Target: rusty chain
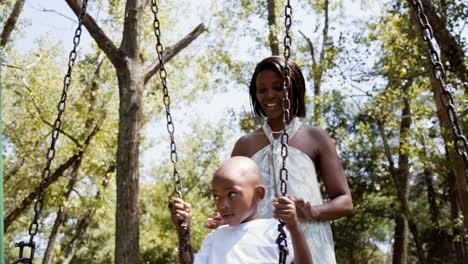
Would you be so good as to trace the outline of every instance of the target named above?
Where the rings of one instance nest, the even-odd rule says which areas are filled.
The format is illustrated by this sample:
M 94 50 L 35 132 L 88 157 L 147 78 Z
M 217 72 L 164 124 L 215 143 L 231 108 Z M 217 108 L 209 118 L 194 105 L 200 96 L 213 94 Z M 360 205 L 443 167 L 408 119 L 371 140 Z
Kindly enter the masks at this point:
M 454 144 L 457 154 L 463 159 L 465 168 L 465 176 L 466 184 L 468 184 L 468 142 L 463 133 L 456 111 L 452 93 L 447 89 L 446 82 L 446 74 L 438 52 L 436 48 L 439 46 L 434 36 L 432 28 L 424 12 L 423 3 L 419 0 L 410 0 L 411 3 L 416 11 L 418 17 L 418 21 L 421 28 L 421 34 L 422 38 L 426 43 L 428 45 L 430 58 L 433 68 L 433 72 L 434 76 L 438 81 L 442 90 L 440 96 L 441 102 L 446 110 L 451 123 L 452 131 L 454 135 Z
M 40 189 L 39 195 L 34 205 L 34 211 L 35 213 L 34 218 L 29 227 L 29 235 L 30 237 L 28 242 L 21 241 L 14 246 L 20 248 L 19 257 L 11 264 L 22 263 L 32 263 L 34 258 L 35 248 L 34 236 L 38 233 L 39 225 L 38 221 L 43 207 L 43 200 L 45 195 L 45 191 L 47 187 L 47 182 L 50 176 L 51 172 L 50 166 L 55 156 L 56 151 L 55 146 L 61 130 L 62 123 L 61 119 L 66 107 L 66 103 L 67 93 L 72 80 L 72 72 L 77 56 L 77 48 L 80 42 L 81 33 L 88 0 L 83 0 L 82 7 L 78 16 L 78 23 L 73 40 L 73 48 L 69 55 L 68 70 L 64 78 L 64 84 L 61 98 L 57 106 L 58 114 L 53 126 L 51 137 L 52 139 L 51 144 L 46 154 L 47 162 L 41 176 Z M 25 247 L 30 247 L 30 257 L 24 257 L 23 253 Z
M 163 87 L 163 102 L 165 106 L 166 114 L 167 128 L 170 138 L 170 158 L 173 165 L 173 170 L 174 192 L 177 193 L 178 197 L 182 199 L 182 186 L 179 173 L 177 167 L 178 155 L 177 157 L 176 145 L 174 135 L 175 130 L 170 111 L 170 98 L 167 86 L 167 72 L 164 65 L 164 60 L 163 56 L 164 48 L 161 42 L 161 37 L 160 22 L 157 16 L 159 9 L 156 0 L 151 0 L 151 9 L 154 15 L 153 26 L 155 35 L 157 39 L 156 49 L 158 56 L 160 67 L 159 74 Z M 193 255 L 192 247 L 190 245 L 190 231 L 186 222 L 179 222 L 180 227 L 182 228 L 182 232 L 179 243 L 179 251 L 185 252 L 189 252 L 192 257 Z M 189 260 L 184 259 L 185 263 L 190 263 Z
M 290 113 L 291 105 L 289 97 L 289 90 L 291 86 L 290 71 L 289 62 L 291 43 L 292 45 L 292 39 L 290 35 L 290 29 L 292 22 L 292 7 L 289 0 L 287 0 L 285 8 L 285 22 L 284 53 L 284 58 L 285 62 L 283 70 L 283 90 L 285 94 L 282 102 L 283 116 L 283 130 L 281 136 L 281 147 L 282 167 L 279 174 L 280 178 L 280 191 L 282 196 L 286 196 L 287 190 L 288 171 L 286 167 L 286 161 L 288 154 L 288 147 L 289 135 L 287 131 L 287 125 L 290 120 Z M 286 263 L 286 258 L 289 252 L 288 251 L 286 236 L 284 229 L 285 224 L 280 219 L 278 227 L 279 234 L 276 242 L 279 248 L 279 263 L 282 264 Z

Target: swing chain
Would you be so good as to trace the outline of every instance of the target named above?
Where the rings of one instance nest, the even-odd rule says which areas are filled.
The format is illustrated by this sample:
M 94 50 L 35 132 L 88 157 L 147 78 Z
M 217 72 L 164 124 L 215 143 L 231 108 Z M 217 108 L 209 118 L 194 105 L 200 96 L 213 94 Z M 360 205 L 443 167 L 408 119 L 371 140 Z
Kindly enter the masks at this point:
M 446 82 L 446 74 L 438 52 L 436 47 L 439 46 L 434 36 L 432 28 L 424 12 L 423 3 L 419 0 L 410 0 L 417 13 L 419 23 L 421 27 L 421 36 L 428 46 L 429 50 L 429 55 L 433 68 L 434 77 L 439 81 L 441 89 L 440 99 L 443 105 L 446 110 L 451 123 L 451 127 L 455 138 L 454 140 L 454 144 L 457 154 L 463 159 L 465 167 L 465 176 L 466 184 L 468 184 L 468 143 L 467 139 L 463 134 L 455 108 L 455 105 L 452 93 L 447 89 Z
M 280 171 L 281 189 L 281 195 L 285 196 L 287 192 L 287 188 L 288 172 L 286 168 L 286 159 L 288 155 L 288 144 L 289 136 L 287 130 L 287 124 L 290 119 L 290 107 L 289 90 L 291 85 L 290 74 L 289 60 L 290 54 L 291 41 L 290 30 L 291 22 L 292 8 L 288 0 L 285 9 L 285 16 L 286 34 L 284 38 L 284 46 L 285 44 L 284 55 L 285 61 L 283 81 L 283 89 L 285 96 L 282 101 L 283 115 L 283 132 L 281 135 L 281 147 L 282 167 Z
M 287 131 L 287 125 L 290 120 L 290 115 L 291 103 L 289 97 L 289 92 L 291 85 L 289 61 L 291 44 L 292 44 L 292 39 L 290 35 L 290 29 L 292 22 L 292 7 L 289 0 L 287 0 L 285 8 L 285 21 L 284 54 L 285 64 L 283 70 L 283 89 L 285 96 L 282 101 L 283 117 L 283 131 L 281 135 L 281 147 L 282 167 L 279 174 L 280 180 L 280 191 L 282 196 L 286 196 L 287 192 L 288 171 L 286 167 L 286 161 L 288 154 L 288 147 L 289 135 Z M 276 242 L 279 248 L 279 263 L 282 264 L 286 263 L 286 258 L 289 253 L 288 250 L 286 236 L 284 229 L 285 224 L 280 219 L 278 227 L 279 234 Z
M 63 81 L 64 84 L 61 98 L 57 106 L 58 114 L 53 126 L 51 137 L 51 144 L 46 154 L 47 162 L 41 176 L 40 188 L 38 197 L 34 205 L 34 209 L 35 215 L 29 227 L 29 242 L 26 243 L 22 241 L 15 243 L 15 247 L 20 247 L 19 257 L 12 264 L 21 263 L 32 263 L 34 258 L 35 248 L 34 236 L 38 233 L 39 223 L 38 224 L 39 217 L 43 208 L 43 200 L 45 195 L 45 191 L 47 187 L 47 183 L 51 174 L 51 170 L 50 167 L 56 153 L 55 146 L 61 130 L 62 123 L 61 119 L 66 107 L 66 103 L 67 93 L 72 80 L 72 72 L 77 56 L 77 48 L 80 42 L 81 33 L 88 0 L 83 0 L 82 7 L 78 16 L 78 23 L 73 40 L 73 48 L 69 55 L 68 69 Z M 23 251 L 25 247 L 30 247 L 30 257 L 23 257 Z
M 174 192 L 177 193 L 178 197 L 182 199 L 182 186 L 179 173 L 177 167 L 178 156 L 177 155 L 175 139 L 174 135 L 175 129 L 170 110 L 170 98 L 167 86 L 167 72 L 164 65 L 164 58 L 163 56 L 164 48 L 161 42 L 161 37 L 160 22 L 157 16 L 159 9 L 156 0 L 151 0 L 151 9 L 154 15 L 153 27 L 155 35 L 157 39 L 156 49 L 157 51 L 160 67 L 159 74 L 163 87 L 163 102 L 165 106 L 167 124 L 167 128 L 170 138 L 170 157 L 174 170 L 173 174 L 174 186 Z M 180 222 L 179 224 L 182 229 L 182 233 L 179 239 L 179 251 L 187 252 L 193 257 L 193 251 L 190 245 L 190 230 L 185 222 Z M 183 259 L 184 263 L 190 263 L 190 260 Z
M 167 72 L 164 65 L 164 59 L 163 55 L 164 49 L 161 39 L 160 22 L 157 16 L 159 9 L 157 5 L 156 0 L 152 0 L 151 4 L 151 8 L 154 15 L 154 19 L 153 24 L 154 32 L 157 39 L 156 49 L 157 51 L 160 67 L 159 75 L 162 82 L 163 88 L 163 102 L 165 106 L 167 125 L 167 130 L 169 134 L 170 138 L 170 158 L 174 168 L 174 190 L 177 194 L 180 199 L 182 196 L 182 187 L 179 173 L 177 167 L 178 156 L 177 156 L 175 139 L 174 135 L 175 129 L 174 124 L 172 120 L 172 116 L 170 112 L 170 102 L 171 102 L 167 86 Z

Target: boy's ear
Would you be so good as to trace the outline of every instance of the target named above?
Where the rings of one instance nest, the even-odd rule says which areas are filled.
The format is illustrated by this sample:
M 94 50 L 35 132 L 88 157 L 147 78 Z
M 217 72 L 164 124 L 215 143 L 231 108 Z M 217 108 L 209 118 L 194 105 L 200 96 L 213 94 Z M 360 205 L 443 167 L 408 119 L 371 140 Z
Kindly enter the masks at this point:
M 258 203 L 259 202 L 264 199 L 265 193 L 266 191 L 264 186 L 263 185 L 259 185 L 255 187 L 255 191 L 256 197 L 258 199 Z

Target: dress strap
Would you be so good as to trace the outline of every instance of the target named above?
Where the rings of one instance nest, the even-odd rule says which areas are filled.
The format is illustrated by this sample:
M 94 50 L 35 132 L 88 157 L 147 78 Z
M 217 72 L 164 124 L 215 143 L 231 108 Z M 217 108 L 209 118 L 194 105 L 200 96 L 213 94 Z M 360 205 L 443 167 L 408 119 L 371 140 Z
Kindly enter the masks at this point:
M 293 118 L 286 128 L 287 132 L 289 136 L 289 139 L 293 138 L 294 135 L 300 127 L 302 123 L 297 119 L 299 118 Z M 262 127 L 264 132 L 268 139 L 270 143 L 270 144 L 274 144 L 275 140 L 273 134 L 273 132 L 270 126 L 267 121 L 266 119 Z

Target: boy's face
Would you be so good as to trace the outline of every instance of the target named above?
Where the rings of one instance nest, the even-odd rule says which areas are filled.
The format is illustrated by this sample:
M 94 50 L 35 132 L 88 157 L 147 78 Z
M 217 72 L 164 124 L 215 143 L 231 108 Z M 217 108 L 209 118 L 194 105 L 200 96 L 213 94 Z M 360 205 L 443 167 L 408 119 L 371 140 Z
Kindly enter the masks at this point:
M 227 175 L 222 175 L 220 176 L 214 176 L 212 183 L 212 188 L 214 200 L 217 210 L 221 215 L 226 225 L 234 226 L 258 218 L 258 213 L 257 208 L 258 198 L 256 194 L 256 186 L 253 186 L 247 182 L 239 180 L 239 177 L 230 177 Z

